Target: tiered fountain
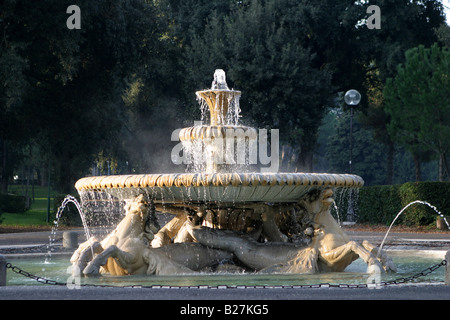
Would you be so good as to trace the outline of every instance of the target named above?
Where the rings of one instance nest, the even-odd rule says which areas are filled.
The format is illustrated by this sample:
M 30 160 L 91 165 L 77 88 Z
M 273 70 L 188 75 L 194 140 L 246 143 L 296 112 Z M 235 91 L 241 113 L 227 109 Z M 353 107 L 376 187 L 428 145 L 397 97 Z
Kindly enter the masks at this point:
M 155 273 L 160 274 L 185 272 L 199 269 L 200 265 L 193 265 L 188 262 L 200 251 L 209 250 L 205 257 L 215 263 L 226 256 L 229 261 L 251 270 L 273 272 L 294 272 L 341 271 L 359 256 L 369 264 L 382 266 L 387 270 L 396 268 L 383 253 L 376 259 L 377 251 L 367 243 L 360 245 L 349 240 L 329 212 L 334 187 L 357 188 L 363 186 L 363 181 L 359 176 L 345 174 L 236 172 L 236 163 L 242 148 L 236 148 L 236 143 L 243 142 L 250 146 L 257 137 L 257 129 L 238 125 L 239 99 L 241 92 L 227 88 L 224 70 L 216 70 L 211 89 L 196 92 L 201 102 L 209 107 L 210 124 L 181 129 L 180 136 L 186 155 L 193 158 L 197 172 L 170 174 L 149 174 L 89 177 L 81 179 L 75 185 L 82 199 L 94 198 L 92 194 L 105 193 L 127 203 L 126 216 L 113 232 L 102 242 L 91 240 L 80 246 L 72 259 L 85 274 L 96 273 L 98 269 L 114 274 Z M 161 229 L 155 222 L 155 215 L 159 212 L 172 213 L 176 216 Z M 230 141 L 237 153 L 229 155 Z M 117 271 L 111 265 L 113 259 L 122 271 Z M 252 156 L 250 151 L 243 155 L 248 158 Z M 133 259 L 124 258 L 124 254 L 133 256 Z M 95 246 L 95 251 L 86 249 Z

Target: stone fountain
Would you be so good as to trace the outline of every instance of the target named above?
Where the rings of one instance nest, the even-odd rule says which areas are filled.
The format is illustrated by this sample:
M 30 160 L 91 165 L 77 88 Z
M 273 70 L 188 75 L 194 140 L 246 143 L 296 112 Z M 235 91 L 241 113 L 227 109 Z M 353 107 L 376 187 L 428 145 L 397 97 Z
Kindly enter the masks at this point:
M 257 129 L 237 124 L 240 92 L 228 88 L 223 70 L 216 70 L 211 89 L 196 92 L 197 97 L 209 110 L 209 124 L 181 129 L 179 136 L 187 155 L 194 159 L 196 172 L 168 174 L 149 174 L 87 177 L 79 180 L 75 185 L 82 198 L 95 198 L 91 194 L 102 193 L 125 202 L 126 215 L 113 231 L 103 240 L 92 238 L 79 246 L 71 260 L 77 271 L 87 275 L 106 273 L 116 275 L 139 274 L 174 274 L 195 272 L 207 267 L 212 271 L 225 265 L 260 272 L 312 273 L 326 271 L 342 271 L 353 261 L 360 257 L 370 266 L 375 266 L 380 270 L 395 271 L 395 266 L 386 254 L 365 241 L 361 245 L 350 240 L 329 212 L 334 188 L 360 188 L 364 182 L 359 176 L 346 174 L 247 172 L 237 165 L 240 156 L 252 158 L 251 146 L 257 138 Z M 161 228 L 155 216 L 160 212 L 174 214 L 174 218 Z M 243 145 L 248 147 L 248 152 L 242 153 Z

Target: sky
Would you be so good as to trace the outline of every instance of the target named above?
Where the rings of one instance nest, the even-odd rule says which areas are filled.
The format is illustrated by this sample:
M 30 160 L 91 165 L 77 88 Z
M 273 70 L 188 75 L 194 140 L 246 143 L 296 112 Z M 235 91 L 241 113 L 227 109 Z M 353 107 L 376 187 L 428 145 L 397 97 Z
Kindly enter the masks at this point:
M 446 17 L 447 24 L 449 24 L 450 26 L 450 0 L 443 0 L 442 2 L 444 6 Z

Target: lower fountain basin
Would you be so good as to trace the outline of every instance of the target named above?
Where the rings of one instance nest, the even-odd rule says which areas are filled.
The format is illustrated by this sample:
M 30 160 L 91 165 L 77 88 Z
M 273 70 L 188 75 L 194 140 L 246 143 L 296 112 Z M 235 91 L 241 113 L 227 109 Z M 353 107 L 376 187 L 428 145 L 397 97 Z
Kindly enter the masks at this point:
M 367 265 L 359 258 L 351 264 L 344 272 L 309 274 L 269 274 L 247 273 L 215 273 L 201 272 L 197 274 L 165 276 L 141 276 L 135 275 L 124 277 L 107 275 L 97 278 L 80 278 L 82 284 L 124 286 L 208 286 L 287 286 L 316 285 L 321 283 L 340 284 L 365 284 L 368 278 Z M 387 251 L 398 267 L 398 272 L 393 274 L 382 274 L 380 281 L 392 281 L 397 279 L 414 275 L 440 262 L 445 257 L 445 251 L 418 250 Z M 71 274 L 71 266 L 68 256 L 53 257 L 47 263 L 44 254 L 40 257 L 29 258 L 25 256 L 12 258 L 7 257 L 8 262 L 34 275 L 64 283 L 68 281 Z M 415 279 L 414 284 L 443 284 L 445 277 L 443 267 L 425 276 Z M 43 285 L 35 280 L 13 272 L 7 272 L 7 286 L 30 285 Z
M 194 173 L 183 173 L 179 174 L 153 174 L 131 175 L 103 176 L 88 177 L 80 179 L 75 185 L 78 192 L 87 191 L 93 191 L 106 192 L 119 199 L 129 199 L 141 194 L 148 194 L 154 201 L 169 203 L 201 201 L 215 201 L 223 203 L 256 202 L 275 202 L 280 203 L 297 201 L 309 191 L 321 188 L 348 187 L 357 188 L 363 186 L 363 179 L 359 176 L 347 174 L 302 173 Z

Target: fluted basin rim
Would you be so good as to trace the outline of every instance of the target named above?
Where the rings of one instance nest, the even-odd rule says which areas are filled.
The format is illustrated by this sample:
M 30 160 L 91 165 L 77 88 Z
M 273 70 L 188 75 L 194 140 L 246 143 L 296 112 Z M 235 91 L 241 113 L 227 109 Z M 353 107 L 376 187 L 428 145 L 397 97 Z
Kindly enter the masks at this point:
M 209 186 L 213 187 L 240 186 L 263 186 L 267 185 L 274 186 L 313 186 L 336 187 L 349 187 L 358 188 L 363 186 L 364 182 L 362 178 L 356 175 L 344 174 L 314 173 L 175 173 L 173 174 L 150 174 L 128 175 L 96 176 L 83 178 L 77 181 L 75 186 L 78 191 L 86 190 L 109 189 L 132 188 L 173 187 L 192 187 Z

